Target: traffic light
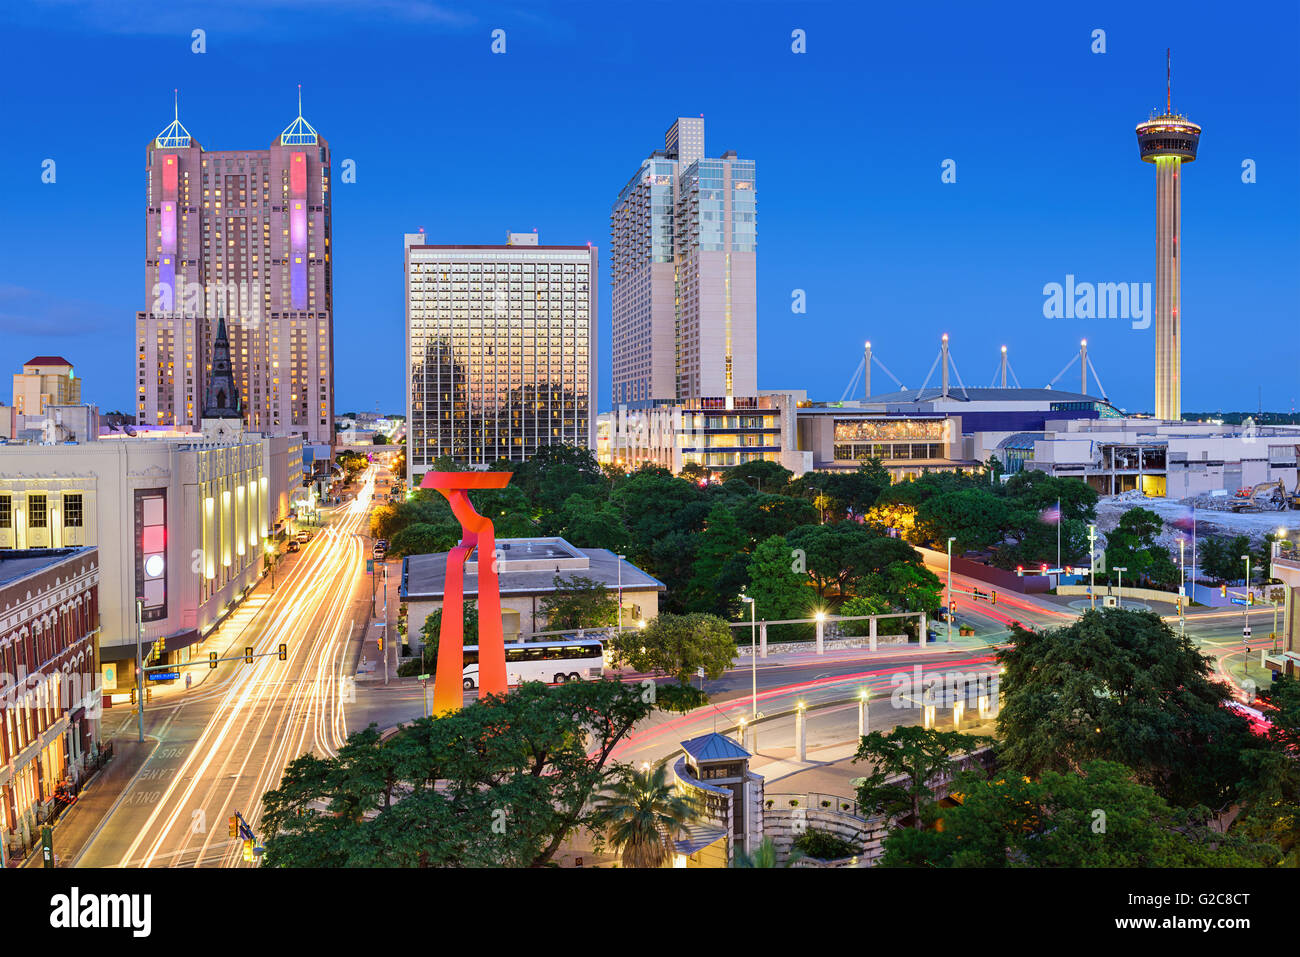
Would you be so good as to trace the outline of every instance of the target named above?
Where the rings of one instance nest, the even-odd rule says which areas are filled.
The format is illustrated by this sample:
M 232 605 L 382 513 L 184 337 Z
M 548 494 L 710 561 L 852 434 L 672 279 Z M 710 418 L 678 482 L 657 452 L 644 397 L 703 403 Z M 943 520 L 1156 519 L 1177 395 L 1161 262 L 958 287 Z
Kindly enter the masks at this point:
M 244 659 L 245 663 L 253 663 L 253 648 L 250 646 L 245 648 L 245 652 Z
M 130 688 L 130 703 L 133 707 L 136 703 L 137 695 L 137 691 L 135 687 Z
M 253 859 L 253 840 L 249 839 L 243 842 L 243 860 L 250 863 Z
M 1221 597 L 1227 597 L 1227 587 L 1226 583 L 1221 586 Z
M 1024 571 L 1024 565 L 1018 565 L 1016 571 L 1017 575 L 1023 577 Z
M 378 639 L 378 650 L 383 651 L 384 644 L 384 640 L 382 634 Z
M 146 687 L 145 692 L 146 703 L 151 702 L 152 698 L 152 687 Z
M 278 654 L 279 661 L 287 661 L 287 644 L 283 643 L 279 645 Z
M 990 594 L 990 598 L 991 604 L 996 605 L 996 590 L 992 590 Z
M 229 830 L 229 836 L 234 839 L 238 834 L 238 826 L 237 817 L 232 815 L 228 818 Z
M 209 669 L 216 669 L 218 665 L 218 654 L 215 652 L 209 652 Z

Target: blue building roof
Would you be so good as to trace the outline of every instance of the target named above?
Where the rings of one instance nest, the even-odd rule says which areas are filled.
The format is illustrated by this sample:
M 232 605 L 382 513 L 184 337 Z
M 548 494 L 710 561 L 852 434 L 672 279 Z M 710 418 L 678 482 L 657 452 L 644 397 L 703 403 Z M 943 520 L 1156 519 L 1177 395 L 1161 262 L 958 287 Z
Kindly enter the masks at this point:
M 752 755 L 725 735 L 715 732 L 681 742 L 682 750 L 698 762 L 704 761 L 748 759 Z

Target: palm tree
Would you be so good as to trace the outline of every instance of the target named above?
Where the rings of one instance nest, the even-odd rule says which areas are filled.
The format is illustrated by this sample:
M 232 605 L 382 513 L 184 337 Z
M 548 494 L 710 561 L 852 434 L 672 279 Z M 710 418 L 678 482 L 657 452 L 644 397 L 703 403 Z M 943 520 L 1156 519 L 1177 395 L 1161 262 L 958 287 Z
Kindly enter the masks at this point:
M 735 868 L 776 868 L 789 867 L 803 855 L 801 851 L 793 848 L 784 864 L 778 863 L 776 848 L 771 838 L 765 837 L 752 854 L 747 854 L 738 850 L 731 866 Z
M 655 868 L 665 866 L 672 854 L 674 840 L 683 833 L 688 823 L 699 815 L 703 804 L 697 799 L 678 792 L 667 781 L 667 766 L 661 764 L 652 770 L 628 769 L 597 801 L 598 820 L 606 829 L 610 844 L 621 853 L 622 866 L 632 868 Z

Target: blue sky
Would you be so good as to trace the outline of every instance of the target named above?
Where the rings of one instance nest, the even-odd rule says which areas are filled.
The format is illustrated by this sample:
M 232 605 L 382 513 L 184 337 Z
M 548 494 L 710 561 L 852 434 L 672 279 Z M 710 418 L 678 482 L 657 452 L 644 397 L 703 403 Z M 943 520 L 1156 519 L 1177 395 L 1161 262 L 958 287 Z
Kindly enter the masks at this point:
M 1084 336 L 1109 397 L 1131 410 L 1150 410 L 1153 334 L 1121 319 L 1044 319 L 1042 286 L 1053 281 L 1153 282 L 1155 169 L 1139 161 L 1133 127 L 1164 101 L 1164 48 L 1174 47 L 1174 105 L 1204 127 L 1198 161 L 1185 169 L 1183 189 L 1183 409 L 1254 409 L 1291 410 L 1300 396 L 1300 253 L 1298 4 L 1088 4 L 628 3 L 433 4 L 408 0 L 236 0 L 228 3 L 35 1 L 0 11 L 0 79 L 6 92 L 0 168 L 0 351 L 6 376 L 34 353 L 62 353 L 79 367 L 87 399 L 107 409 L 131 407 L 135 312 L 143 306 L 144 156 L 149 140 L 171 120 L 171 88 L 180 87 L 181 121 L 209 149 L 267 145 L 295 115 L 296 84 L 303 83 L 305 116 L 330 143 L 335 165 L 355 159 L 357 183 L 336 183 L 334 211 L 336 410 L 403 408 L 402 233 L 423 226 L 432 243 L 503 242 L 506 231 L 538 230 L 544 243 L 595 243 L 601 249 L 599 408 L 609 407 L 608 214 L 617 193 L 676 116 L 705 114 L 707 153 L 732 149 L 758 163 L 759 386 L 806 388 L 814 398 L 838 400 L 854 371 L 864 339 L 907 386 L 920 386 L 945 331 L 966 385 L 989 385 L 1004 342 L 1022 385 L 1044 385 L 1066 364 Z M 506 54 L 491 53 L 491 31 L 506 30 Z M 793 29 L 806 30 L 807 53 L 791 53 Z M 792 290 L 806 291 L 807 313 L 791 313 Z M 206 54 L 191 53 L 193 29 L 206 30 Z M 45 158 L 57 161 L 55 184 L 40 181 Z M 940 182 L 943 160 L 955 160 L 957 182 Z M 1105 30 L 1106 53 L 1091 53 L 1093 29 Z M 1242 183 L 1243 160 L 1254 159 L 1258 182 Z M 1078 388 L 1074 370 L 1058 386 Z

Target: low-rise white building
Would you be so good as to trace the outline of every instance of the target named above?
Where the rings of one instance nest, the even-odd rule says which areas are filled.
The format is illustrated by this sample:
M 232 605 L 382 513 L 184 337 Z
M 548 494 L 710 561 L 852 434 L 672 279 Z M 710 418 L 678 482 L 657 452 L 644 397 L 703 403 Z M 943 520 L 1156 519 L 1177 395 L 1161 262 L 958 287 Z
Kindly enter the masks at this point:
M 246 435 L 219 444 L 195 435 L 184 437 L 139 437 L 71 444 L 0 446 L 0 550 L 97 546 L 101 559 L 100 600 L 102 631 L 99 637 L 100 660 L 119 689 L 133 684 L 136 647 L 136 598 L 143 600 L 143 631 L 147 656 L 156 661 L 188 660 L 190 650 L 255 583 L 263 569 L 263 544 L 270 528 L 272 499 L 266 440 L 260 435 Z
M 1232 426 L 1215 423 L 1168 422 L 1146 418 L 1131 417 L 1115 419 L 1047 421 L 1042 431 L 1018 433 L 1003 440 L 995 452 L 1010 472 L 1030 467 L 1058 477 L 1075 477 L 1087 482 L 1105 496 L 1140 488 L 1146 495 L 1183 498 L 1224 490 L 1230 493 L 1265 482 L 1282 481 L 1289 490 L 1296 487 L 1300 428 L 1281 426 Z

